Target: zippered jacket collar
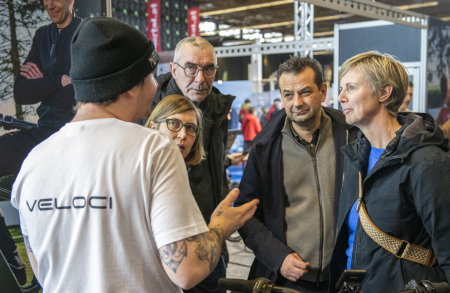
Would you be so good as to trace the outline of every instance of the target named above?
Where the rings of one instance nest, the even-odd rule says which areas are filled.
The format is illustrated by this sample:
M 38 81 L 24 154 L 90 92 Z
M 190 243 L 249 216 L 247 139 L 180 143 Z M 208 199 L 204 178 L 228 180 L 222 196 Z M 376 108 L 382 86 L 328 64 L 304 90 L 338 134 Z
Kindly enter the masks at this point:
M 446 152 L 449 150 L 448 143 L 448 139 L 444 136 L 442 131 L 434 122 L 433 118 L 428 113 L 410 113 L 406 116 L 400 115 L 397 118 L 402 127 L 396 132 L 396 136 L 390 141 L 380 158 L 387 161 L 394 160 L 403 161 L 416 149 L 431 145 L 439 148 Z M 353 163 L 362 174 L 366 174 L 368 159 L 371 147 L 370 143 L 362 132 L 358 131 L 357 140 L 340 148 L 344 155 Z

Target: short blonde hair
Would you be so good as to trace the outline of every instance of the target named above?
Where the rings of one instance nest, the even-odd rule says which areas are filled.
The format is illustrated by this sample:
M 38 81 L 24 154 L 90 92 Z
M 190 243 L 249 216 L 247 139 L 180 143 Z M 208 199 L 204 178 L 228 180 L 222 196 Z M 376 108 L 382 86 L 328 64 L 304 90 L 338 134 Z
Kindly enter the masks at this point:
M 344 62 L 339 71 L 339 83 L 343 76 L 356 66 L 365 76 L 372 86 L 372 94 L 376 94 L 380 95 L 385 85 L 389 85 L 393 87 L 393 90 L 390 96 L 385 103 L 385 107 L 391 116 L 396 117 L 399 108 L 402 104 L 407 92 L 409 80 L 409 76 L 404 67 L 394 56 L 387 54 L 382 54 L 377 51 L 370 51 L 355 56 Z
M 191 100 L 181 95 L 175 94 L 166 97 L 161 101 L 157 105 L 152 112 L 145 126 L 149 128 L 150 122 L 155 122 L 162 119 L 166 119 L 167 117 L 188 111 L 192 111 L 196 114 L 197 120 L 198 132 L 195 139 L 194 143 L 188 155 L 185 159 L 185 163 L 188 165 L 197 165 L 205 158 L 205 154 L 203 144 L 202 126 L 203 122 L 203 116 L 201 111 L 193 104 Z

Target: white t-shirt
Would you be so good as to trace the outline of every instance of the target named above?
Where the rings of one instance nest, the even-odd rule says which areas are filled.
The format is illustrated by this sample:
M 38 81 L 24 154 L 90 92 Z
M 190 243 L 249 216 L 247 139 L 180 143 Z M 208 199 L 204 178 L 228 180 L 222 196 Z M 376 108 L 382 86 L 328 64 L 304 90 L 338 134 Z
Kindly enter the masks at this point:
M 161 262 L 158 249 L 173 242 L 208 231 L 189 186 L 186 168 L 178 147 L 170 138 L 156 131 L 131 123 L 109 118 L 70 123 L 32 150 L 24 162 L 13 188 L 11 202 L 20 212 L 22 233 L 27 235 L 38 263 L 38 278 L 46 292 L 181 292 L 166 275 Z

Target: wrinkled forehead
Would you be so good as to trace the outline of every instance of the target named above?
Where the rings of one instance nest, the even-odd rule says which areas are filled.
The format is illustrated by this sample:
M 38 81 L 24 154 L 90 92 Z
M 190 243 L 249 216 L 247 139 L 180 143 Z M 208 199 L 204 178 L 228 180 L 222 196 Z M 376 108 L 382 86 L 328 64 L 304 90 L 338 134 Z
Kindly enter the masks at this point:
M 196 64 L 202 66 L 210 65 L 211 64 L 215 64 L 215 52 L 213 47 L 205 46 L 196 46 L 192 44 L 184 44 L 181 49 L 180 56 L 178 63 L 184 65 L 187 63 L 191 63 Z

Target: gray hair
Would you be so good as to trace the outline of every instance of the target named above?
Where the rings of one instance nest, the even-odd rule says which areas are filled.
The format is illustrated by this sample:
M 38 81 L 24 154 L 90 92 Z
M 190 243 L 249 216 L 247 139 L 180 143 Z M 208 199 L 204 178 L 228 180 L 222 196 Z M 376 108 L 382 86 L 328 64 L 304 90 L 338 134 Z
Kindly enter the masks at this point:
M 174 58 L 173 62 L 176 63 L 178 62 L 181 56 L 181 52 L 184 45 L 188 45 L 196 47 L 200 49 L 200 50 L 209 49 L 213 51 L 214 64 L 217 65 L 217 56 L 214 47 L 205 39 L 201 37 L 196 36 L 194 37 L 187 37 L 181 40 L 177 45 L 175 49 Z

